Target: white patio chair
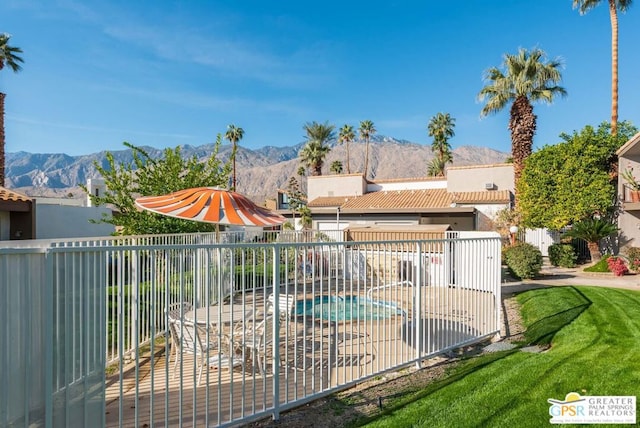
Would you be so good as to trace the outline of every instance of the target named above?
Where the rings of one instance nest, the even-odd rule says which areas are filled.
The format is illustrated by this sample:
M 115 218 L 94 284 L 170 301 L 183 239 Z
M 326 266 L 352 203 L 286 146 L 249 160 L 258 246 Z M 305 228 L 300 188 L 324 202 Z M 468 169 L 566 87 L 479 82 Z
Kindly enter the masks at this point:
M 207 341 L 207 333 L 206 329 L 198 325 L 188 321 L 174 320 L 174 326 L 179 345 L 177 350 L 173 376 L 175 377 L 176 368 L 178 360 L 182 361 L 182 356 L 186 354 L 194 356 L 194 363 L 198 372 L 197 386 L 199 386 L 204 366 L 206 365 L 218 368 L 228 367 L 229 369 L 244 364 L 241 360 L 225 355 L 219 345 L 218 340 L 218 335 L 213 332 L 209 332 L 209 341 Z
M 296 296 L 292 294 L 288 294 L 280 293 L 277 304 L 279 313 L 281 319 L 285 319 L 293 317 L 295 314 L 295 310 Z M 268 297 L 267 309 L 267 313 L 275 313 L 274 307 L 276 306 L 275 295 L 271 293 Z
M 177 349 L 179 345 L 179 337 L 175 330 L 175 321 L 182 319 L 186 313 L 192 310 L 192 304 L 189 302 L 179 302 L 171 304 L 166 308 L 165 313 L 167 314 L 168 324 L 167 326 L 171 341 L 169 357 L 167 363 L 168 365 L 171 361 L 171 357 L 176 355 Z M 177 364 L 177 356 L 173 361 Z

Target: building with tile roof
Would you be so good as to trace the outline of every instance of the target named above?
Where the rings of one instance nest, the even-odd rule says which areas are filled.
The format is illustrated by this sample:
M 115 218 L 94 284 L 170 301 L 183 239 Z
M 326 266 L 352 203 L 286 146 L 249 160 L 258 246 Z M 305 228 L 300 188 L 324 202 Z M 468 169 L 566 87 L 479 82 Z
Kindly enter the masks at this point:
M 0 241 L 36 239 L 59 239 L 85 237 L 106 236 L 113 234 L 115 230 L 113 225 L 106 223 L 97 223 L 93 220 L 100 220 L 104 216 L 111 213 L 111 209 L 106 207 L 83 206 L 83 201 L 77 199 L 61 198 L 30 197 L 0 186 Z
M 27 196 L 0 186 L 0 240 L 10 240 L 33 239 L 35 232 L 35 228 L 33 210 L 33 200 Z
M 512 163 L 448 168 L 447 177 L 430 177 L 383 180 L 366 180 L 362 174 L 310 176 L 307 181 L 308 206 L 312 213 L 314 229 L 327 231 L 341 229 L 380 226 L 449 225 L 451 230 L 493 230 L 493 219 L 499 210 L 511 207 L 515 189 Z M 287 215 L 287 211 L 281 210 L 282 215 Z

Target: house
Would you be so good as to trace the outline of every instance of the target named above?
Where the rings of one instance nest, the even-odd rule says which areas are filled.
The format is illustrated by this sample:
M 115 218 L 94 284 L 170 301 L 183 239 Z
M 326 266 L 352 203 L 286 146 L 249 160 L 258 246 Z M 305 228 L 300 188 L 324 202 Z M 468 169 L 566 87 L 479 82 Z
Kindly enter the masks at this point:
M 109 208 L 91 206 L 89 199 L 60 198 L 30 197 L 8 189 L 0 187 L 0 241 L 11 240 L 40 239 L 58 239 L 105 236 L 113 234 L 116 228 L 110 224 L 93 222 L 112 212 Z
M 307 178 L 307 205 L 311 212 L 313 220 L 312 228 L 321 231 L 330 231 L 368 227 L 401 227 L 421 225 L 447 225 L 452 231 L 493 230 L 493 220 L 499 210 L 511 207 L 514 191 L 513 164 L 495 164 L 491 165 L 452 167 L 447 170 L 447 177 L 430 177 L 384 180 L 366 180 L 362 174 L 311 176 Z M 278 204 L 277 209 L 284 215 L 291 216 L 291 212 L 286 210 L 283 205 Z M 282 202 L 286 199 L 279 195 L 278 202 Z
M 34 202 L 30 197 L 0 186 L 0 241 L 5 240 L 14 240 L 33 239 L 35 236 L 35 227 Z
M 640 202 L 632 200 L 632 189 L 626 181 L 619 173 L 618 184 L 618 195 L 621 209 L 618 219 L 618 226 L 620 230 L 620 247 L 629 246 L 640 247 Z M 627 169 L 632 169 L 635 177 L 640 183 L 640 131 L 630 139 L 616 152 L 618 156 L 618 169 L 621 173 Z

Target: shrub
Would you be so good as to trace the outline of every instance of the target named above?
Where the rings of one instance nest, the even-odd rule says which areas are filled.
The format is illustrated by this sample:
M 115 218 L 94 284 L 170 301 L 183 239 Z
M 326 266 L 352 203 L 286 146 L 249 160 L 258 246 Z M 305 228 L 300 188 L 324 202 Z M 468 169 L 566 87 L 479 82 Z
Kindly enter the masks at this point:
M 640 247 L 630 247 L 626 250 L 626 254 L 628 258 L 629 262 L 629 269 L 637 273 L 640 269 Z
M 512 246 L 505 248 L 504 253 L 505 262 L 511 273 L 515 277 L 521 279 L 528 279 L 533 278 L 541 271 L 543 260 L 542 255 L 539 249 L 530 244 L 520 242 Z
M 577 260 L 577 255 L 574 248 L 571 244 L 565 244 L 562 243 L 558 244 L 553 244 L 548 247 L 548 254 L 550 263 L 554 266 L 559 266 L 569 268 L 575 267 Z
M 615 276 L 622 276 L 628 272 L 629 270 L 626 265 L 625 260 L 621 257 L 616 256 L 612 256 L 607 258 L 607 263 L 609 270 L 615 274 Z

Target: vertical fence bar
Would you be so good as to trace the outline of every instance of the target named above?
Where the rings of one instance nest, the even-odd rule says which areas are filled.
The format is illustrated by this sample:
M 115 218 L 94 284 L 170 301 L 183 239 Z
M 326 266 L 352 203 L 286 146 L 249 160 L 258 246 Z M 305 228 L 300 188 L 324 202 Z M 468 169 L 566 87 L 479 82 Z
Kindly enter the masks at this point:
M 423 326 L 422 315 L 423 311 L 422 288 L 422 262 L 423 258 L 422 254 L 424 242 L 416 242 L 417 262 L 417 268 L 415 273 L 416 277 L 415 277 L 412 296 L 413 300 L 411 310 L 415 327 L 414 343 L 416 344 L 416 349 L 415 356 L 417 369 L 421 368 L 421 362 L 423 343 Z M 407 337 L 409 336 L 407 332 Z

